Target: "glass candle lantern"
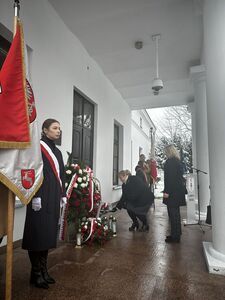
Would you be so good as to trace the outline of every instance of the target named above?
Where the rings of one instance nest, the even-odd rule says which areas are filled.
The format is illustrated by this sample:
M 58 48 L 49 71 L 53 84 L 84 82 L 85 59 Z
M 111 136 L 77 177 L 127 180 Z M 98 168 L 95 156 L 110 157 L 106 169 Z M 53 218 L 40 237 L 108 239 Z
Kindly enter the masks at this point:
M 112 230 L 112 226 L 113 216 L 111 214 L 109 217 L 109 229 Z
M 79 228 L 77 233 L 76 236 L 76 246 L 80 247 L 82 243 L 81 233 L 81 229 Z
M 117 218 L 113 217 L 112 222 L 112 228 L 113 236 L 116 236 L 117 234 L 117 229 L 116 226 L 117 228 L 116 223 L 116 219 Z

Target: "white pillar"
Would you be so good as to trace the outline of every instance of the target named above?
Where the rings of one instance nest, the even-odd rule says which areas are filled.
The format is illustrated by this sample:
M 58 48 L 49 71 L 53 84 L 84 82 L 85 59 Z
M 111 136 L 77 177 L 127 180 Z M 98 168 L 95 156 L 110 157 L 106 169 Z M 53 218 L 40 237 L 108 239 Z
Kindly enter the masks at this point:
M 225 235 L 224 231 L 225 227 L 225 40 L 224 36 L 225 20 L 225 0 L 205 0 L 204 5 L 203 17 L 204 25 L 204 40 L 205 54 L 206 76 L 207 100 L 208 122 L 209 155 L 210 177 L 211 196 L 212 214 L 212 243 L 208 243 L 204 242 L 204 248 L 209 269 L 210 272 L 225 275 Z
M 192 102 L 188 104 L 189 113 L 190 112 L 191 112 L 192 130 L 192 164 L 193 166 L 197 166 L 197 162 L 196 145 L 196 115 L 195 102 Z M 194 180 L 195 180 L 194 184 L 195 190 L 195 198 L 197 202 L 197 183 L 196 176 L 194 176 Z M 196 175 L 195 172 L 194 174 Z M 195 210 L 196 212 L 196 209 Z
M 200 212 L 203 219 L 205 220 L 206 217 L 207 205 L 209 205 L 210 200 L 209 177 L 209 165 L 208 142 L 208 135 L 207 114 L 206 91 L 206 81 L 205 66 L 202 65 L 200 66 L 191 67 L 190 71 L 192 80 L 193 81 L 195 102 L 195 131 L 196 135 L 195 139 L 196 147 L 196 164 L 193 163 L 193 166 L 199 170 L 198 175 L 198 183 L 199 194 Z

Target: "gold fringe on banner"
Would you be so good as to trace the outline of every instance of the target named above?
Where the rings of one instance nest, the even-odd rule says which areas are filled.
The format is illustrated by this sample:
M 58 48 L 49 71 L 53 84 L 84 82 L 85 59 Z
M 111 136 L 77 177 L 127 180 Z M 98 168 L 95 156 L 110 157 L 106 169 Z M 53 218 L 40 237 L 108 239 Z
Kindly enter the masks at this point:
M 1 182 L 19 198 L 23 204 L 27 205 L 31 200 L 34 196 L 40 187 L 42 183 L 43 179 L 43 176 L 40 181 L 37 185 L 35 189 L 30 195 L 29 197 L 25 197 L 25 196 L 17 186 L 13 183 L 5 176 L 1 173 L 0 174 L 0 182 Z M 1 198 L 0 200 L 1 202 Z

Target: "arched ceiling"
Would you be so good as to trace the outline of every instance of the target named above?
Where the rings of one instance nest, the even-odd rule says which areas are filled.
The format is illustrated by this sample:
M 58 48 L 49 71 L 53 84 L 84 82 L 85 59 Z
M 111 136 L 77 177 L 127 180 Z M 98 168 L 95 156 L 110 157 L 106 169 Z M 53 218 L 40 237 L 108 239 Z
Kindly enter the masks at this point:
M 112 83 L 132 109 L 140 109 L 184 104 L 193 101 L 193 89 L 190 81 L 189 70 L 191 66 L 198 65 L 201 59 L 202 43 L 202 29 L 201 0 L 76 0 L 49 0 L 65 24 L 81 42 L 91 57 L 95 60 Z M 159 74 L 164 83 L 164 88 L 158 96 L 154 96 L 152 90 L 152 81 L 155 76 L 155 44 L 152 40 L 151 35 L 161 33 L 161 39 L 159 43 Z M 143 48 L 139 50 L 135 49 L 134 44 L 137 40 L 143 41 Z

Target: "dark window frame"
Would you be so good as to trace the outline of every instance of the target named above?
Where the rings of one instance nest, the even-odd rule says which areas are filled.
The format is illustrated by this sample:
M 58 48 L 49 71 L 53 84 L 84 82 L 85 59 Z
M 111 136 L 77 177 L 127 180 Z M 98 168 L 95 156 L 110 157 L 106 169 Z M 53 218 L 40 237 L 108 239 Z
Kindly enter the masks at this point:
M 119 125 L 118 125 L 114 123 L 114 134 L 113 151 L 113 186 L 118 185 L 119 181 L 118 175 L 119 171 L 119 153 L 120 147 L 119 149 L 120 133 L 120 129 Z M 116 148 L 116 152 L 115 150 Z
M 72 141 L 72 153 L 73 161 L 74 163 L 78 163 L 82 162 L 86 163 L 84 159 L 84 137 L 85 131 L 89 131 L 90 133 L 91 138 L 90 149 L 90 158 L 89 167 L 93 168 L 93 153 L 94 137 L 95 115 L 95 106 L 93 102 L 91 101 L 75 88 L 74 89 L 73 110 L 73 120 Z M 76 142 L 74 139 L 74 134 L 75 128 L 80 128 L 81 137 L 81 141 L 79 151 L 81 156 L 74 158 L 73 155 L 75 151 L 74 147 L 74 143 Z M 91 112 L 91 120 L 85 119 L 85 107 L 88 107 L 86 106 L 90 106 L 92 111 Z M 76 106 L 80 101 L 81 107 Z M 75 109 L 78 108 L 77 110 Z
M 11 45 L 11 43 L 5 38 L 0 34 L 0 71 L 1 69 L 3 64 L 8 52 Z
M 142 130 L 143 126 L 143 121 L 141 116 L 140 118 L 140 127 Z

